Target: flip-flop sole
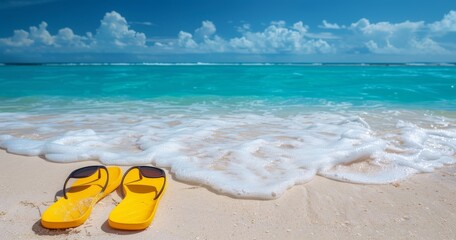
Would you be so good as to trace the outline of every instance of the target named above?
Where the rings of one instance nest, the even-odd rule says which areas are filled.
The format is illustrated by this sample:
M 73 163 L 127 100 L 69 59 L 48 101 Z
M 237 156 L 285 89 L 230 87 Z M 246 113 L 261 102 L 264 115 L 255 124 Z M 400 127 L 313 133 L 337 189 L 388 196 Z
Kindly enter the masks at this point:
M 67 192 L 67 198 L 61 198 L 53 204 L 42 214 L 41 223 L 43 227 L 51 229 L 62 229 L 76 227 L 84 223 L 89 216 L 94 205 L 100 200 L 118 187 L 121 181 L 122 171 L 119 167 L 108 167 L 109 177 L 108 185 L 103 193 L 100 192 L 106 182 L 106 173 L 102 170 L 100 178 L 97 173 L 89 177 L 76 180 Z
M 108 222 L 112 228 L 124 230 L 142 230 L 148 227 L 151 223 L 154 217 L 160 200 L 163 195 L 163 192 L 156 200 L 155 198 L 162 188 L 166 189 L 166 183 L 164 178 L 145 178 L 139 179 L 138 169 L 134 169 L 128 173 L 124 180 L 123 186 L 125 197 L 112 211 L 109 217 Z

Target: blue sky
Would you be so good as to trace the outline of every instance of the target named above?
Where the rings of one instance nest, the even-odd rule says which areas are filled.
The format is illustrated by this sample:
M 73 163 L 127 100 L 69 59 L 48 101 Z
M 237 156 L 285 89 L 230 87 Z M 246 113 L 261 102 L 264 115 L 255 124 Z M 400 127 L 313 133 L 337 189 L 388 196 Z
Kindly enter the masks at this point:
M 157 1 L 136 0 L 132 1 L 122 0 L 99 1 L 87 0 L 1 0 L 0 5 L 0 62 L 216 62 L 237 62 L 241 61 L 256 62 L 400 62 L 423 61 L 456 62 L 456 0 L 424 1 L 397 0 L 369 1 L 353 0 L 345 1 L 332 0 L 310 1 L 306 0 L 258 1 L 237 0 L 223 1 L 194 0 L 190 1 L 179 0 Z

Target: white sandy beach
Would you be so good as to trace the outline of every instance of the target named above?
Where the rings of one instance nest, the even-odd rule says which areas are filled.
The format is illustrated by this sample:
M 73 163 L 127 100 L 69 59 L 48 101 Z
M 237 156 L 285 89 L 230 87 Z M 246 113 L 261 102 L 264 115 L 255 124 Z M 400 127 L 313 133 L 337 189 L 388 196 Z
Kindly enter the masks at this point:
M 113 192 L 97 204 L 87 222 L 80 227 L 66 230 L 49 230 L 42 228 L 39 221 L 40 215 L 54 200 L 54 195 L 61 190 L 64 180 L 71 171 L 77 168 L 98 163 L 94 162 L 81 162 L 68 164 L 52 163 L 40 158 L 14 155 L 0 150 L 0 190 L 1 194 L 0 213 L 0 230 L 3 239 L 418 239 L 456 239 L 456 166 L 450 166 L 434 173 L 420 174 L 400 183 L 384 185 L 361 185 L 338 182 L 319 177 L 306 184 L 294 187 L 288 191 L 280 199 L 267 201 L 235 199 L 214 193 L 202 187 L 190 185 L 175 181 L 169 176 L 169 184 L 158 210 L 152 225 L 144 231 L 126 232 L 111 229 L 107 223 L 108 214 L 121 199 L 117 192 Z

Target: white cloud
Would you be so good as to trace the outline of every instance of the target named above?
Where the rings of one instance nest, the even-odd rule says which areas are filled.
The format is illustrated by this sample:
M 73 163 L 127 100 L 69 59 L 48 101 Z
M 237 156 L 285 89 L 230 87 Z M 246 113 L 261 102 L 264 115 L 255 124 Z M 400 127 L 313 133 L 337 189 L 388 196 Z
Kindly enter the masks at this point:
M 182 30 L 173 38 L 154 37 L 147 39 L 145 34 L 134 30 L 123 16 L 113 10 L 105 14 L 95 32 L 79 35 L 70 28 L 63 28 L 54 34 L 48 31 L 48 24 L 43 21 L 37 26 L 33 26 L 26 30 L 15 30 L 12 36 L 0 39 L 0 54 L 7 52 L 21 54 L 58 52 L 59 53 L 99 53 L 122 52 L 134 54 L 178 54 L 193 53 L 276 54 L 306 55 L 311 54 L 358 54 L 362 53 L 368 56 L 387 54 L 398 55 L 448 54 L 456 53 L 455 36 L 447 33 L 456 32 L 456 11 L 451 11 L 440 20 L 432 23 L 406 21 L 397 23 L 385 22 L 371 22 L 368 18 L 363 18 L 347 26 L 323 20 L 319 31 L 315 31 L 301 21 L 290 25 L 283 21 L 272 22 L 263 29 L 254 31 L 250 24 L 243 22 L 241 26 L 237 28 L 237 35 L 226 39 L 218 34 L 216 25 L 208 20 L 202 21 L 200 27 L 193 30 Z M 149 25 L 150 22 L 133 22 L 133 24 L 142 24 Z M 338 31 L 321 31 L 321 29 Z
M 117 12 L 113 11 L 105 14 L 104 18 L 100 21 L 100 25 L 94 34 L 89 32 L 84 36 L 75 34 L 72 29 L 67 27 L 59 30 L 57 34 L 53 35 L 47 30 L 48 24 L 44 21 L 40 23 L 38 27 L 34 26 L 30 27 L 29 31 L 21 30 L 15 30 L 13 37 L 4 38 L 0 39 L 0 46 L 9 47 L 13 47 L 16 52 L 31 50 L 38 51 L 38 50 L 45 51 L 86 51 L 90 50 L 95 52 L 100 50 L 119 51 L 128 51 L 133 49 L 146 47 L 146 35 L 142 33 L 130 29 L 126 19 Z
M 308 26 L 303 24 L 304 23 L 300 21 L 295 23 L 294 22 L 292 29 L 296 30 L 301 33 L 303 34 L 308 32 L 309 27 Z
M 195 49 L 198 45 L 197 44 L 193 39 L 193 38 L 192 34 L 188 33 L 189 32 L 180 31 L 178 37 L 178 46 L 182 47 L 183 48 Z
M 297 22 L 291 26 L 289 28 L 284 21 L 279 21 L 273 22 L 261 32 L 254 32 L 250 30 L 250 25 L 244 24 L 240 32 L 241 36 L 225 40 L 216 34 L 216 27 L 211 21 L 203 21 L 201 27 L 197 28 L 194 35 L 187 32 L 181 31 L 178 36 L 177 44 L 181 49 L 179 51 L 204 53 L 219 52 L 244 53 L 286 53 L 297 54 L 328 53 L 335 51 L 329 43 L 321 39 L 316 39 L 307 36 L 309 27 L 301 22 Z M 173 44 L 171 43 L 165 44 L 161 43 L 158 46 L 165 48 Z
M 419 40 L 413 39 L 410 41 L 411 47 L 411 49 L 413 49 L 422 54 L 445 54 L 449 53 L 449 51 L 441 46 L 436 42 L 427 36 L 426 38 L 421 39 Z
M 449 13 L 444 16 L 442 20 L 438 21 L 435 22 L 429 25 L 430 30 L 434 32 L 444 33 L 451 32 L 456 32 L 456 11 L 450 11 Z
M 240 27 L 237 27 L 237 31 L 241 33 L 248 31 L 250 31 L 251 27 L 251 25 L 247 23 L 242 24 Z
M 307 35 L 309 27 L 301 22 L 298 22 L 287 28 L 285 21 L 278 21 L 276 22 L 272 22 L 271 25 L 266 28 L 261 32 L 243 31 L 241 37 L 233 38 L 229 40 L 229 46 L 234 52 L 267 53 L 293 53 L 297 54 L 302 53 L 306 54 L 319 53 L 329 53 L 334 50 L 329 43 L 321 39 L 313 39 L 308 37 Z
M 30 46 L 34 41 L 29 38 L 29 34 L 27 31 L 21 30 L 15 30 L 13 35 L 12 37 L 0 39 L 0 45 L 3 44 L 7 46 L 18 47 L 23 47 Z
M 118 13 L 114 11 L 110 12 L 111 13 L 106 13 L 104 17 L 101 21 L 100 25 L 96 32 L 95 39 L 97 45 L 101 48 L 107 48 L 114 47 L 119 48 L 139 46 L 140 47 L 144 47 L 146 42 L 146 36 L 144 33 L 140 33 L 130 29 L 125 18 Z
M 216 30 L 216 28 L 214 24 L 210 21 L 203 21 L 201 27 L 195 30 L 195 37 L 202 39 L 202 40 L 210 38 L 211 36 L 215 34 Z
M 177 51 L 184 52 L 202 53 L 217 52 L 226 52 L 226 44 L 225 40 L 215 34 L 216 32 L 216 26 L 210 21 L 203 21 L 200 27 L 195 30 L 193 35 L 190 33 L 184 31 L 180 31 L 178 35 L 177 46 L 181 48 Z M 166 43 L 158 43 L 163 49 L 167 48 L 169 50 L 176 50 L 178 49 L 168 48 L 174 44 L 171 40 L 170 42 Z
M 88 47 L 88 46 L 85 42 L 89 40 L 91 38 L 77 35 L 73 33 L 72 29 L 68 28 L 64 28 L 59 30 L 57 35 L 54 37 L 55 43 L 57 46 L 64 47 L 72 46 L 73 47 Z
M 208 38 L 204 40 L 204 41 L 201 45 L 201 49 L 205 51 L 206 52 L 231 52 L 228 48 L 227 41 L 222 38 L 216 35 L 215 34 L 212 38 Z
M 340 26 L 336 23 L 330 23 L 325 20 L 323 20 L 322 23 L 322 25 L 319 25 L 320 28 L 325 29 L 331 29 L 336 30 L 341 29 L 346 27 L 344 26 Z
M 356 45 L 358 46 L 363 45 L 372 53 L 381 54 L 427 54 L 431 53 L 436 54 L 447 53 L 447 51 L 436 42 L 428 36 L 426 25 L 423 21 L 416 22 L 406 21 L 399 23 L 382 22 L 376 23 L 372 23 L 367 19 L 363 18 L 356 22 L 351 24 L 349 28 L 353 33 L 351 37 L 351 46 Z
M 130 24 L 135 25 L 140 25 L 149 26 L 153 26 L 155 25 L 151 22 L 147 21 L 142 22 L 134 21 L 133 22 L 129 22 Z
M 371 23 L 368 19 L 364 18 L 355 23 L 352 23 L 350 28 L 361 32 L 367 35 L 384 34 L 388 35 L 389 34 L 395 34 L 399 32 L 411 33 L 417 31 L 425 26 L 424 22 L 420 21 L 421 22 L 413 22 L 407 21 L 400 23 L 393 24 L 388 22 Z
M 47 23 L 43 21 L 38 27 L 34 26 L 30 27 L 28 32 L 24 30 L 15 30 L 12 37 L 0 39 L 0 43 L 3 43 L 8 46 L 17 47 L 41 46 L 53 46 L 55 42 L 55 37 L 51 35 L 47 29 Z
M 35 43 L 36 44 L 53 45 L 54 43 L 54 38 L 47 30 L 47 23 L 43 21 L 39 26 L 38 28 L 34 26 L 30 27 L 30 37 Z

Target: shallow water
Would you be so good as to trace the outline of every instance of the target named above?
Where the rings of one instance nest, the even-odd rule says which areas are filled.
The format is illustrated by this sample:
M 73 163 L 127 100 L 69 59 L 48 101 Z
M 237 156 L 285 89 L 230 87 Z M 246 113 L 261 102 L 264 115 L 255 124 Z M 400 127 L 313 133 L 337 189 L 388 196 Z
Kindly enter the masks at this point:
M 279 197 L 290 187 L 310 181 L 316 174 L 336 180 L 360 183 L 386 183 L 400 180 L 418 172 L 430 172 L 446 164 L 456 164 L 456 66 L 323 66 L 277 65 L 244 66 L 240 65 L 169 65 L 162 66 L 134 65 L 56 66 L 0 66 L 0 146 L 10 152 L 24 155 L 43 156 L 50 161 L 67 162 L 97 160 L 105 164 L 131 165 L 136 164 L 149 164 L 169 168 L 178 180 L 203 185 L 219 192 L 238 197 L 267 199 Z

